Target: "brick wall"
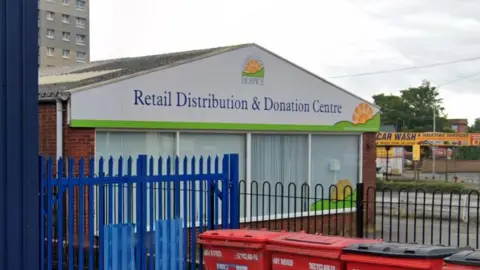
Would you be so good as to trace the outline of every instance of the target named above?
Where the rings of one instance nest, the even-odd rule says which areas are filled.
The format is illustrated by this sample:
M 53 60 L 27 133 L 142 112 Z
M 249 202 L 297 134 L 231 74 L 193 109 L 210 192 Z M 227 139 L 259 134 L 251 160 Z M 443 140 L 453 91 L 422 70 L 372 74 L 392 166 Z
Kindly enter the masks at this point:
M 95 129 L 78 128 L 70 128 L 67 123 L 67 117 L 66 106 L 64 106 L 63 117 L 63 157 L 72 157 L 75 159 L 74 174 L 78 175 L 78 160 L 82 157 L 89 158 L 94 156 L 95 144 Z M 40 145 L 39 154 L 42 155 L 56 159 L 56 146 L 57 142 L 56 137 L 56 103 L 39 104 L 39 135 Z M 73 215 L 74 221 L 74 231 L 78 233 L 78 206 L 79 200 L 78 195 L 79 191 L 77 187 L 74 192 L 74 211 L 75 215 Z M 84 205 L 86 210 L 84 216 L 84 227 L 86 232 L 88 228 L 88 188 L 85 188 L 84 193 Z M 67 211 L 68 207 L 64 207 L 65 210 L 63 214 L 65 217 L 70 216 Z M 83 173 L 88 173 L 88 162 L 85 162 L 85 170 Z M 67 169 L 65 166 L 64 174 Z
M 56 157 L 56 104 L 39 104 L 39 139 L 40 147 L 39 151 L 41 155 L 54 158 Z
M 376 175 L 376 133 L 364 133 L 363 138 L 363 172 L 364 194 L 364 200 L 368 202 L 373 202 L 375 199 Z M 375 211 L 373 203 L 368 203 L 365 207 L 366 212 L 365 213 L 368 221 L 372 221 L 375 217 Z

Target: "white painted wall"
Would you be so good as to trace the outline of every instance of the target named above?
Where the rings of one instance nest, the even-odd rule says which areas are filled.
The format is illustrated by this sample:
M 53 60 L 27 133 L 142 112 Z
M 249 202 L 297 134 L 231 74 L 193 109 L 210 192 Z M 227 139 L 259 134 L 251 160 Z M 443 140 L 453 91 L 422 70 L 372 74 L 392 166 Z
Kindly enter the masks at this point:
M 355 107 L 363 101 L 352 95 L 337 88 L 257 47 L 252 46 L 147 74 L 84 91 L 74 92 L 71 99 L 71 119 L 94 120 L 153 121 L 160 122 L 236 123 L 275 124 L 304 125 L 332 125 L 340 121 L 351 121 Z M 175 106 L 177 102 L 177 91 L 197 97 L 207 97 L 210 93 L 217 98 L 231 98 L 246 101 L 248 105 L 246 110 L 237 110 L 205 108 L 192 108 Z M 263 61 L 265 69 L 263 85 L 242 84 L 242 70 L 245 60 L 251 56 L 257 57 Z M 141 90 L 143 101 L 146 95 L 164 95 L 170 91 L 172 95 L 172 106 L 145 106 L 135 105 L 135 89 Z M 309 104 L 309 112 L 299 112 L 266 110 L 265 104 L 266 96 L 277 102 L 297 102 Z M 314 104 L 331 104 L 336 106 L 338 112 L 333 113 L 314 112 Z M 258 98 L 260 102 L 258 111 L 252 108 L 254 98 Z M 376 114 L 376 109 L 372 108 Z

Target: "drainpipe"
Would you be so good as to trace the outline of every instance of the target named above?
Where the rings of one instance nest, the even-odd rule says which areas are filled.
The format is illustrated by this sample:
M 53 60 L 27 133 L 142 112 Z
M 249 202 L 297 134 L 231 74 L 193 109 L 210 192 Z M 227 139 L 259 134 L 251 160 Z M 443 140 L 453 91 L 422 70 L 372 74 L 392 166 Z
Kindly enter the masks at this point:
M 57 99 L 56 102 L 56 156 L 57 160 L 63 156 L 63 100 L 61 99 Z

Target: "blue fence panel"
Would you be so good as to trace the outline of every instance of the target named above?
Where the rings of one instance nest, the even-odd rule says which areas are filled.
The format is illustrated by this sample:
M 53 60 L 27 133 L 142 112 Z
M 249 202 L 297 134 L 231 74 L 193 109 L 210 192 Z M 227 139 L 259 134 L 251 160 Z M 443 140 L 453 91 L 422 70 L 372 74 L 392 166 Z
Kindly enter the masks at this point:
M 185 248 L 183 240 L 183 227 L 181 219 L 176 219 L 172 220 L 160 220 L 155 223 L 155 270 L 174 269 L 185 269 Z
M 134 252 L 135 248 L 134 237 L 134 224 L 112 224 L 110 225 L 106 225 L 104 229 L 105 234 L 104 243 L 105 257 L 104 270 L 130 270 L 135 269 Z
M 155 158 L 142 155 L 135 159 L 125 157 L 104 159 L 75 160 L 71 158 L 64 160 L 41 159 L 42 207 L 42 225 L 41 252 L 46 270 L 57 269 L 105 269 L 112 261 L 110 252 L 105 243 L 110 243 L 110 225 L 119 224 L 134 224 L 135 259 L 135 270 L 150 270 L 159 269 L 157 253 L 159 247 L 155 237 L 160 223 L 174 220 L 181 223 L 182 230 L 178 232 L 179 245 L 183 247 L 181 256 L 184 269 L 202 269 L 203 260 L 201 247 L 196 241 L 197 234 L 209 229 L 221 228 L 239 228 L 239 205 L 238 154 L 230 154 L 222 157 L 177 157 Z

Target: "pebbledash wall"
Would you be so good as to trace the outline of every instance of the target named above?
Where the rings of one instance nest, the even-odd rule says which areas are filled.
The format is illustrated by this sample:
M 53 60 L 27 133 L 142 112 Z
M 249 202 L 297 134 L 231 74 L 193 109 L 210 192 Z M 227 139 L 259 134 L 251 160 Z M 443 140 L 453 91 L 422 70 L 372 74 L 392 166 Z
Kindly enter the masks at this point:
M 40 104 L 40 153 L 49 156 L 57 156 L 57 109 L 61 109 L 63 116 L 63 155 L 77 158 L 95 156 L 119 156 L 145 154 L 155 156 L 180 155 L 220 155 L 224 153 L 239 153 L 241 158 L 240 179 L 247 183 L 246 192 L 253 192 L 250 187 L 252 182 L 257 182 L 260 188 L 265 181 L 272 183 L 297 183 L 297 194 L 303 182 L 310 184 L 313 197 L 315 185 L 322 184 L 328 199 L 328 186 L 335 185 L 342 187 L 347 184 L 354 186 L 358 182 L 364 182 L 366 189 L 375 185 L 375 163 L 376 157 L 375 134 L 380 128 L 379 110 L 373 105 L 258 46 L 252 45 L 201 59 L 125 78 L 104 82 L 86 88 L 69 90 L 69 98 L 64 101 L 62 107 L 47 102 Z M 270 213 L 256 213 L 257 206 L 247 201 L 241 211 L 242 221 L 249 221 L 252 216 L 261 220 Z M 325 209 L 329 202 L 311 201 L 307 207 L 301 205 L 289 211 L 298 213 L 321 208 Z M 287 220 L 287 213 L 284 209 L 283 224 L 290 227 L 308 223 L 305 219 Z M 327 212 L 316 211 L 318 218 L 325 220 Z M 351 222 L 351 214 L 343 216 L 343 222 Z

